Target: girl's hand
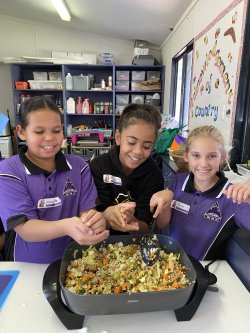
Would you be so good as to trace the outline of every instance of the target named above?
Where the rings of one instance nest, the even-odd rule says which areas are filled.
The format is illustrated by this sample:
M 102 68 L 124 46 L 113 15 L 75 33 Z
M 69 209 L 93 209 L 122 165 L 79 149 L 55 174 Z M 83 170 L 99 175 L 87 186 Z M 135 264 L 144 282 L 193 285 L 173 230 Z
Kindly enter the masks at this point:
M 106 221 L 103 214 L 100 212 L 95 211 L 97 210 L 92 209 L 87 212 L 82 214 L 81 217 L 82 222 L 88 226 L 92 230 L 94 234 L 97 234 L 105 230 L 106 230 Z
M 157 218 L 166 208 L 170 207 L 172 199 L 173 199 L 173 192 L 170 190 L 167 189 L 160 191 L 153 194 L 150 200 L 150 210 L 153 214 L 154 211 L 153 218 Z
M 104 240 L 109 236 L 109 232 L 108 230 L 104 230 L 95 234 L 91 227 L 90 228 L 87 224 L 83 223 L 82 219 L 78 217 L 71 217 L 73 218 L 63 220 L 64 222 L 65 234 L 69 236 L 77 242 L 78 244 L 83 245 L 94 245 Z
M 132 213 L 134 210 L 133 206 L 129 203 L 125 204 L 125 203 L 121 204 L 120 204 L 108 207 L 105 212 L 105 216 L 108 222 L 112 229 L 124 232 L 128 232 L 137 231 L 139 230 L 139 222 L 135 221 L 133 221 L 134 216 Z M 127 204 L 127 208 L 126 210 L 126 206 Z
M 243 202 L 250 203 L 250 185 L 245 183 L 236 183 L 234 184 L 229 186 L 228 189 L 223 191 L 223 192 L 227 197 L 229 199 L 233 199 L 231 200 L 235 203 L 241 204 Z
M 122 217 L 125 223 L 126 224 L 130 224 L 134 219 L 135 221 L 135 215 L 134 217 L 136 204 L 135 202 L 129 202 L 127 203 L 122 203 L 117 206 L 119 206 Z

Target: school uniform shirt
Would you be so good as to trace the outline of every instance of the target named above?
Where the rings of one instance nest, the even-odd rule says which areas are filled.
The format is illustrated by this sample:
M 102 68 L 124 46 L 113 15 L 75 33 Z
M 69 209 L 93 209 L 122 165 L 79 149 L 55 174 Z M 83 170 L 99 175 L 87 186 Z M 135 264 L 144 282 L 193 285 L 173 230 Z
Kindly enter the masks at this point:
M 97 193 L 91 173 L 88 165 L 81 157 L 74 155 L 65 155 L 60 151 L 56 157 L 56 169 L 51 174 L 40 168 L 27 159 L 25 155 L 25 150 L 21 150 L 19 154 L 6 159 L 0 163 L 0 214 L 5 230 L 10 232 L 18 225 L 26 222 L 31 219 L 35 219 L 51 221 L 78 216 L 80 212 L 90 209 L 96 206 Z M 65 248 L 72 240 L 70 237 L 64 237 L 42 242 L 26 242 L 21 237 L 14 233 L 11 250 L 13 256 L 12 260 L 17 261 L 40 263 L 49 263 L 62 258 Z
M 125 175 L 123 171 L 119 158 L 119 148 L 117 145 L 107 153 L 98 156 L 93 159 L 90 164 L 90 168 L 97 188 L 99 201 L 98 210 L 103 211 L 108 207 L 121 203 L 132 201 L 136 202 L 135 217 L 140 220 L 142 220 L 149 224 L 152 219 L 149 203 L 151 197 L 154 193 L 163 189 L 164 187 L 164 182 L 161 170 L 160 170 L 151 156 L 134 170 L 130 175 Z M 123 233 L 113 230 L 111 230 L 111 234 L 123 234 Z
M 172 209 L 172 214 L 171 223 L 169 227 L 169 236 L 178 241 L 187 254 L 192 256 L 199 260 L 205 259 L 209 260 L 223 257 L 225 248 L 225 240 L 239 227 L 250 229 L 250 222 L 249 218 L 250 212 L 250 204 L 246 203 L 236 204 L 225 196 L 222 191 L 227 188 L 230 184 L 227 178 L 221 175 L 217 183 L 212 188 L 205 192 L 201 192 L 195 189 L 194 184 L 194 178 L 193 174 L 182 173 L 177 175 L 175 180 L 172 185 L 171 189 L 174 195 L 171 205 Z

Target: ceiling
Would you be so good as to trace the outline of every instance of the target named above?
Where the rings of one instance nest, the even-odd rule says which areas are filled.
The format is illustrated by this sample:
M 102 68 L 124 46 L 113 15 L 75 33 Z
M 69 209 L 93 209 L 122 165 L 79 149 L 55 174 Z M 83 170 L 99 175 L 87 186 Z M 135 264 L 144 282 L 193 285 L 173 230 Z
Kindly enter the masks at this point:
M 63 27 L 69 29 L 75 29 L 90 33 L 131 41 L 138 39 L 147 41 L 151 44 L 158 46 L 162 44 L 187 8 L 193 0 L 65 0 L 72 14 L 72 18 L 71 22 L 65 22 L 60 19 L 50 0 L 0 0 L 0 14 L 46 24 L 52 24 L 58 27 Z

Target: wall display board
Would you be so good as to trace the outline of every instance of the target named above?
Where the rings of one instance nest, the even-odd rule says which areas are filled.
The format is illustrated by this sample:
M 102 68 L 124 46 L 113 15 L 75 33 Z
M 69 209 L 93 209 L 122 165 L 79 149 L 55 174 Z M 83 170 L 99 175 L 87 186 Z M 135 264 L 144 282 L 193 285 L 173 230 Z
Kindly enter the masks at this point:
M 190 98 L 189 123 L 189 128 L 192 129 L 198 126 L 205 125 L 214 125 L 222 132 L 226 145 L 232 142 L 233 129 L 236 109 L 235 111 L 237 95 L 238 81 L 240 69 L 245 23 L 245 17 L 247 0 L 235 0 L 205 29 L 196 37 L 194 42 L 193 63 Z

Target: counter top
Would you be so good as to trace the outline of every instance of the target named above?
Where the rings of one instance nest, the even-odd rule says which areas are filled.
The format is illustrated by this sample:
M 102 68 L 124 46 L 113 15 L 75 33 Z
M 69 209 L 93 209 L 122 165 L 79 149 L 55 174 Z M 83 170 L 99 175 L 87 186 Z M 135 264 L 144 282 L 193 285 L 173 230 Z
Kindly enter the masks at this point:
M 250 318 L 249 314 L 250 304 L 250 297 L 249 293 L 230 267 L 226 261 L 218 261 L 210 266 L 210 271 L 216 275 L 218 280 L 216 285 L 219 289 L 219 292 L 207 291 L 198 309 L 191 321 L 177 322 L 174 312 L 174 310 L 123 315 L 113 315 L 91 316 L 85 318 L 84 326 L 88 327 L 88 333 L 100 333 L 104 332 L 113 333 L 150 333 L 154 332 L 197 333 L 195 332 L 209 333 L 234 332 L 245 333 L 249 332 L 250 324 Z M 0 333 L 12 333 L 16 332 L 21 333 L 54 333 L 69 332 L 59 320 L 44 296 L 42 289 L 42 281 L 47 265 L 37 264 L 6 262 L 0 262 L 0 270 L 20 270 L 20 273 L 1 312 L 0 318 Z M 83 332 L 82 328 L 79 330 L 72 330 L 72 332 Z

